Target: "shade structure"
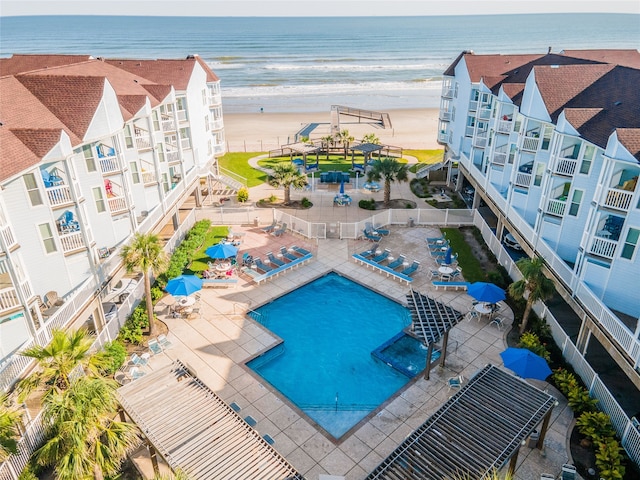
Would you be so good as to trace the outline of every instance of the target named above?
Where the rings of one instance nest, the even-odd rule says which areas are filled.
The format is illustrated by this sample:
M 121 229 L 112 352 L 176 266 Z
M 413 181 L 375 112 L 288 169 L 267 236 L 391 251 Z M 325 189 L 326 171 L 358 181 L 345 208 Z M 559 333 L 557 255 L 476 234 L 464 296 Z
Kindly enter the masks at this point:
M 187 296 L 202 289 L 203 282 L 202 279 L 194 275 L 182 275 L 169 280 L 164 290 L 172 295 L 183 296 Z
M 344 195 L 344 180 L 341 180 L 339 191 L 340 194 L 343 195 Z
M 446 251 L 444 260 L 444 264 L 449 265 L 452 263 L 452 250 L 450 246 Z
M 506 298 L 505 291 L 496 285 L 491 283 L 481 282 L 474 282 L 468 288 L 466 292 L 480 302 L 496 303 L 505 299 Z
M 213 259 L 224 259 L 236 256 L 238 252 L 237 248 L 230 244 L 223 243 L 219 243 L 206 249 L 205 254 Z
M 527 349 L 511 347 L 500 353 L 505 367 L 511 370 L 519 376 L 523 378 L 531 378 L 541 380 L 545 380 L 552 372 L 545 359 Z

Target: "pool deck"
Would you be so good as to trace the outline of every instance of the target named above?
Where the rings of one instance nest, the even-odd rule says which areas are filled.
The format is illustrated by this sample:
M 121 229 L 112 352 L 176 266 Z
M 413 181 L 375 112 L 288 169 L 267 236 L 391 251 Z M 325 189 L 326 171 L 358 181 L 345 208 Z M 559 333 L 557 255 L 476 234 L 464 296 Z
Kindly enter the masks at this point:
M 264 234 L 260 228 L 234 226 L 233 230 L 246 232 L 240 250 L 262 258 L 267 251 L 279 252 L 280 246 L 298 245 L 314 253 L 311 262 L 257 285 L 242 274 L 236 287 L 230 288 L 206 288 L 201 293 L 201 317 L 192 320 L 168 318 L 161 304 L 156 307 L 160 317 L 168 326 L 172 348 L 151 358 L 148 369 L 154 370 L 178 358 L 192 367 L 200 378 L 226 402 L 234 402 L 241 407 L 240 416 L 250 415 L 258 421 L 254 428 L 262 435 L 269 434 L 275 441 L 274 447 L 308 480 L 317 480 L 320 474 L 338 475 L 350 480 L 363 479 L 409 435 L 446 401 L 453 392 L 448 387 L 447 378 L 461 374 L 467 379 L 487 364 L 502 365 L 499 353 L 507 347 L 506 335 L 514 316 L 505 305 L 499 314 L 507 320 L 508 326 L 501 331 L 487 320 L 464 320 L 450 331 L 446 366 L 433 368 L 429 381 L 419 375 L 402 390 L 355 427 L 339 441 L 335 441 L 272 390 L 256 375 L 243 365 L 246 361 L 277 343 L 278 339 L 266 329 L 246 316 L 245 311 L 256 308 L 330 271 L 335 271 L 404 304 L 408 286 L 355 263 L 351 255 L 365 250 L 372 244 L 368 241 L 327 239 L 312 242 L 289 232 L 280 237 Z M 409 262 L 415 259 L 422 263 L 410 287 L 465 313 L 472 308 L 472 298 L 463 291 L 436 291 L 432 285 L 429 271 L 437 266 L 426 249 L 425 238 L 440 236 L 437 228 L 391 227 L 391 234 L 383 239 L 380 247 L 390 249 L 393 255 L 405 254 Z M 532 384 L 556 396 L 560 405 L 555 407 L 543 451 L 522 446 L 514 479 L 527 480 L 539 477 L 542 472 L 557 475 L 568 460 L 568 435 L 573 416 L 564 399 L 549 383 L 532 380 Z M 345 208 L 325 208 L 355 215 L 359 208 L 353 206 Z M 140 460 L 137 464 L 150 475 L 150 463 Z M 311 306 L 299 305 L 301 312 Z

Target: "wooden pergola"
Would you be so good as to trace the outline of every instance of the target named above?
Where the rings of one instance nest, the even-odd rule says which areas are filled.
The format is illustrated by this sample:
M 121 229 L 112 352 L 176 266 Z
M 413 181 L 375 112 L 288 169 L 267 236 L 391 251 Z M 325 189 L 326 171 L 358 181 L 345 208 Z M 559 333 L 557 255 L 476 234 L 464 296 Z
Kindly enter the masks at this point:
M 355 145 L 349 148 L 352 154 L 352 169 L 355 170 L 356 168 L 364 171 L 369 160 L 374 152 L 378 152 L 378 157 L 381 156 L 379 152 L 385 148 L 385 146 L 371 143 L 363 143 L 358 145 Z M 362 153 L 364 158 L 362 166 L 355 164 L 355 155 L 356 151 Z
M 283 154 L 287 150 L 289 150 L 290 160 L 292 163 L 294 154 L 297 155 L 301 155 L 303 159 L 305 171 L 307 170 L 307 155 L 313 154 L 315 153 L 316 157 L 315 169 L 319 169 L 319 153 L 321 152 L 322 148 L 312 144 L 300 142 L 300 143 L 289 144 L 282 146 Z
M 555 402 L 555 398 L 520 379 L 491 365 L 487 365 L 472 377 L 468 383 L 445 403 L 424 423 L 410 435 L 368 476 L 365 480 L 437 480 L 457 478 L 481 479 L 495 470 L 499 470 L 510 458 L 509 473 L 514 474 L 520 447 L 542 421 L 537 447 L 541 449 Z
M 117 396 L 124 411 L 137 425 L 146 438 L 154 470 L 158 471 L 156 453 L 161 455 L 174 472 L 178 467 L 194 480 L 221 480 L 258 478 L 266 480 L 305 480 L 302 476 L 254 429 L 200 380 L 186 364 L 176 360 L 171 364 L 148 374 L 118 389 Z
M 443 340 L 440 360 L 443 367 L 445 363 L 448 338 L 448 334 L 451 329 L 463 319 L 464 315 L 460 312 L 446 305 L 418 292 L 416 292 L 412 289 L 406 296 L 412 319 L 412 323 L 410 329 L 410 333 L 414 336 L 422 340 L 428 347 L 424 377 L 428 381 L 431 368 L 431 360 L 433 345 L 442 339 Z

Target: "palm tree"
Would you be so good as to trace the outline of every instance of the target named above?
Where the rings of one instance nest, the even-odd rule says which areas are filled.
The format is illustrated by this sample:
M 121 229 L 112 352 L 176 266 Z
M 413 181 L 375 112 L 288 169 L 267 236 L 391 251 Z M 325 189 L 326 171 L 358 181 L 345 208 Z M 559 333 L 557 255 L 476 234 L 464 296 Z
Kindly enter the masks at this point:
M 130 244 L 124 246 L 120 255 L 123 260 L 125 268 L 128 273 L 143 273 L 145 292 L 146 305 L 149 324 L 149 336 L 155 336 L 155 320 L 153 312 L 153 304 L 151 294 L 151 278 L 152 274 L 157 276 L 165 270 L 168 264 L 168 258 L 157 235 L 152 233 L 143 234 L 136 232 Z
M 551 297 L 555 292 L 555 284 L 543 274 L 544 261 L 540 258 L 536 257 L 532 259 L 528 258 L 519 259 L 516 263 L 524 278 L 509 285 L 509 294 L 514 298 L 521 299 L 527 296 L 527 301 L 520 328 L 520 335 L 524 332 L 527 326 L 528 318 L 534 303 L 539 300 L 543 301 Z
M 86 374 L 97 375 L 100 369 L 106 367 L 106 357 L 98 355 L 92 356 L 89 351 L 93 343 L 93 339 L 85 328 L 74 331 L 53 330 L 51 343 L 44 347 L 37 345 L 22 352 L 21 355 L 33 358 L 38 362 L 38 367 L 34 373 L 19 382 L 18 387 L 20 401 L 22 401 L 36 388 L 46 386 L 45 398 L 56 392 L 61 392 L 68 389 L 71 383 L 72 373 L 79 365 Z
M 308 181 L 307 176 L 299 172 L 297 168 L 293 164 L 284 162 L 286 163 L 279 163 L 275 165 L 269 178 L 269 183 L 276 188 L 283 187 L 284 189 L 284 202 L 286 206 L 290 203 L 290 187 L 301 188 L 307 185 Z
M 364 143 L 379 144 L 380 142 L 379 138 L 377 137 L 375 133 L 370 133 L 365 135 L 364 135 L 362 139 L 362 143 Z
M 83 376 L 74 381 L 67 391 L 57 392 L 45 399 L 43 406 L 43 424 L 47 426 L 47 441 L 34 455 L 37 463 L 43 466 L 54 466 L 57 480 L 97 479 L 101 480 L 107 475 L 113 475 L 118 472 L 123 459 L 139 442 L 138 430 L 134 424 L 113 420 L 118 406 L 115 392 L 118 386 L 113 380 L 100 377 L 89 377 Z
M 9 405 L 6 394 L 0 395 L 0 463 L 4 462 L 11 454 L 17 453 L 17 439 L 19 435 L 18 425 L 21 418 L 20 410 L 13 406 Z
M 328 135 L 326 136 L 321 138 L 322 143 L 323 141 L 323 146 L 326 150 L 326 159 L 328 162 L 329 158 L 329 151 L 330 147 L 334 144 L 334 139 L 333 135 Z
M 385 209 L 389 207 L 390 202 L 391 182 L 394 181 L 408 181 L 408 166 L 399 162 L 394 158 L 375 159 L 367 173 L 367 178 L 369 182 L 374 181 L 379 181 L 384 179 L 384 203 Z
M 355 139 L 354 137 L 350 135 L 349 131 L 345 129 L 341 131 L 339 135 L 339 139 L 342 144 L 344 148 L 344 158 L 347 159 L 348 155 L 348 150 L 350 143 L 354 141 Z

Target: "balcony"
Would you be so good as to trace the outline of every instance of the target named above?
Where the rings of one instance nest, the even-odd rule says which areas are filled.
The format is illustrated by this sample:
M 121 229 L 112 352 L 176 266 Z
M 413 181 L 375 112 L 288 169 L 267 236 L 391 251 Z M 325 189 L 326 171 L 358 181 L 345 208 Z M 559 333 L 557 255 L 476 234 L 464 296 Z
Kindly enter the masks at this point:
M 21 306 L 16 289 L 13 287 L 6 288 L 0 289 L 0 314 L 9 311 Z
M 11 249 L 12 247 L 17 245 L 17 240 L 16 242 L 15 236 L 10 225 L 4 225 L 0 227 L 0 235 L 2 238 L 7 249 Z
M 492 162 L 493 164 L 501 166 L 504 166 L 506 162 L 507 158 L 507 152 L 495 151 L 493 155 Z
M 476 111 L 478 106 L 478 102 L 477 100 L 473 101 L 473 100 L 469 102 L 469 111 Z
M 212 119 L 209 123 L 209 129 L 212 130 L 219 130 L 223 128 L 223 120 L 222 118 L 218 118 L 216 119 Z
M 141 173 L 142 179 L 145 186 L 151 185 L 157 183 L 158 179 L 157 181 L 155 170 L 153 171 L 147 171 L 143 170 Z
M 180 162 L 180 152 L 178 151 L 167 151 L 165 155 L 166 155 L 166 158 L 169 163 L 175 163 Z
M 449 110 L 441 110 L 440 112 L 439 119 L 443 121 L 449 122 L 452 121 L 453 116 L 453 112 Z
M 221 104 L 221 93 L 211 94 L 211 92 L 208 96 L 208 105 L 211 106 L 216 106 Z
M 177 113 L 178 119 L 180 122 L 184 122 L 188 121 L 188 118 L 186 110 L 178 110 Z
M 450 85 L 443 84 L 441 96 L 444 98 L 451 99 L 454 97 L 454 88 Z
M 85 244 L 83 236 L 81 231 L 77 231 L 73 232 L 63 233 L 59 235 L 60 242 L 64 253 L 71 253 L 85 248 Z
M 629 210 L 634 192 L 632 191 L 621 190 L 617 188 L 609 188 L 607 191 L 606 197 L 604 202 L 604 206 L 615 209 L 625 211 L 625 212 Z
M 177 130 L 175 121 L 171 118 L 164 118 L 164 116 L 161 123 L 163 132 L 167 133 L 170 132 L 174 132 Z
M 576 170 L 577 166 L 577 160 L 573 159 L 563 158 L 557 158 L 555 164 L 553 171 L 554 174 L 566 176 L 573 176 Z
M 517 172 L 515 181 L 515 185 L 519 187 L 529 188 L 531 184 L 532 175 L 531 173 Z
M 499 120 L 496 125 L 496 130 L 498 133 L 507 134 L 511 133 L 513 126 L 513 121 L 511 120 Z
M 566 198 L 565 200 L 559 199 L 550 199 L 547 203 L 546 210 L 545 208 L 545 213 L 556 216 L 563 217 L 565 212 L 567 203 Z
M 135 143 L 138 150 L 150 150 L 152 146 L 150 141 L 149 132 L 138 127 L 135 127 Z
M 528 151 L 536 152 L 538 149 L 540 142 L 540 138 L 538 137 L 534 137 L 526 136 L 523 138 L 522 145 L 522 149 Z
M 73 199 L 69 185 L 60 184 L 60 185 L 48 187 L 45 189 L 49 202 L 52 207 L 65 206 L 73 203 Z
M 613 259 L 616 249 L 617 241 L 604 238 L 595 236 L 597 237 L 593 237 L 590 245 L 588 251 L 591 254 L 608 259 Z
M 184 149 L 190 149 L 191 147 L 191 145 L 190 138 L 181 138 L 180 140 L 180 144 L 183 150 Z
M 473 140 L 473 146 L 479 148 L 485 148 L 487 144 L 487 136 L 488 136 L 487 132 L 477 132 Z
M 438 142 L 444 144 L 448 143 L 449 139 L 449 133 L 446 131 L 440 131 L 438 134 Z
M 484 106 L 479 109 L 477 113 L 477 118 L 484 120 L 486 120 L 490 119 L 492 109 L 489 107 Z
M 100 144 L 96 146 L 98 162 L 102 175 L 120 172 L 121 170 L 117 157 L 116 152 L 114 148 L 104 144 Z
M 108 198 L 108 202 L 110 210 L 112 215 L 120 214 L 125 212 L 128 210 L 127 207 L 126 200 L 124 196 L 117 196 Z

